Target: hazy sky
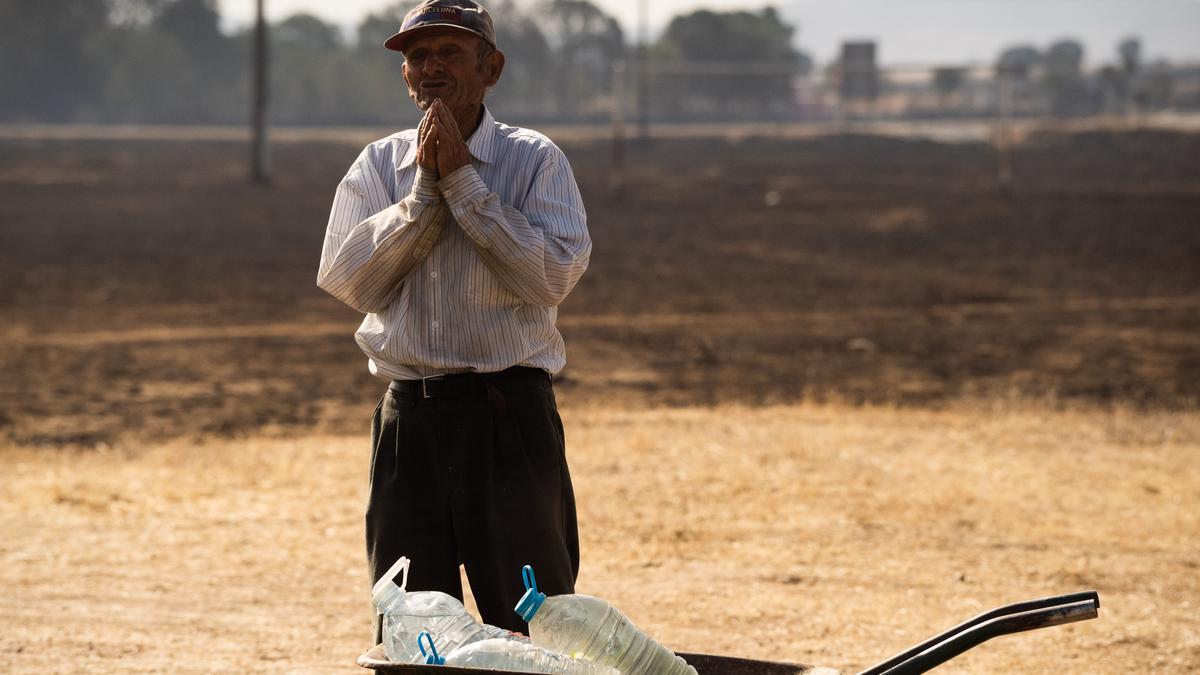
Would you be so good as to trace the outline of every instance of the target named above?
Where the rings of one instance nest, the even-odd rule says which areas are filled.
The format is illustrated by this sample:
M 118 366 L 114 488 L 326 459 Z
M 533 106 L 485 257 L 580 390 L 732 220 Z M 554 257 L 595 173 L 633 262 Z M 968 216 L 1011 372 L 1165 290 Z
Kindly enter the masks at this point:
M 1111 60 L 1116 44 L 1127 35 L 1141 36 L 1146 56 L 1200 62 L 1200 0 L 781 0 L 773 3 L 800 31 L 797 44 L 823 62 L 835 56 L 842 40 L 849 38 L 874 38 L 880 42 L 880 58 L 883 63 L 910 63 L 991 62 L 1002 47 L 1023 41 L 1044 47 L 1054 40 L 1071 35 L 1085 43 L 1089 63 Z M 349 29 L 366 13 L 391 4 L 390 0 L 265 0 L 269 16 L 274 20 L 304 10 Z M 646 0 L 652 34 L 662 29 L 673 16 L 697 9 L 756 9 L 768 4 L 765 0 Z M 638 18 L 638 0 L 592 0 L 620 21 L 628 36 L 634 36 Z M 248 23 L 253 14 L 254 0 L 219 0 L 223 15 L 234 25 Z

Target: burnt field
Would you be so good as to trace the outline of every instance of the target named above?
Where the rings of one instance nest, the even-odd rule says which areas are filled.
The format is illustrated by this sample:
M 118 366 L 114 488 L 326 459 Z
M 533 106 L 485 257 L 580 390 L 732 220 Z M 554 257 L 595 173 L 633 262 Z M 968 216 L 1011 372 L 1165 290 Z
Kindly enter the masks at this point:
M 995 189 L 995 154 L 989 146 L 846 135 L 813 139 L 669 140 L 630 149 L 625 188 L 613 191 L 607 143 L 564 143 L 584 193 L 595 246 L 590 270 L 560 312 L 569 361 L 558 387 L 565 406 L 669 407 L 823 401 L 938 407 L 962 400 L 1192 409 L 1200 396 L 1200 135 L 1145 131 L 1033 136 L 1017 148 L 1012 190 Z M 357 317 L 313 285 L 323 231 L 334 188 L 359 147 L 332 143 L 285 143 L 274 147 L 275 185 L 267 190 L 247 184 L 245 145 L 223 142 L 3 140 L 0 147 L 0 438 L 17 445 L 110 444 L 124 438 L 186 438 L 323 431 L 360 433 L 384 385 L 370 378 L 352 337 Z

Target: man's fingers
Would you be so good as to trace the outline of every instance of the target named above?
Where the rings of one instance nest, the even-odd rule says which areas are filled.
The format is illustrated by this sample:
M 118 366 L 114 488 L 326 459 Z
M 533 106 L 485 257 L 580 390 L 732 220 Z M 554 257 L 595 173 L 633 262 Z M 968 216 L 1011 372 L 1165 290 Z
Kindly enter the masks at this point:
M 442 108 L 442 114 L 438 117 L 444 123 L 448 130 L 458 133 L 459 131 L 457 121 L 447 108 Z
M 456 121 L 446 106 L 442 105 L 437 107 L 437 116 L 436 121 L 440 122 L 440 127 L 450 135 L 446 138 L 452 137 L 456 135 L 461 138 Z
M 427 133 L 426 137 L 421 143 L 421 149 L 426 153 L 436 153 L 437 147 L 438 135 L 436 131 L 436 126 L 431 125 L 430 129 L 431 133 Z
M 426 133 L 424 137 L 419 139 L 417 155 L 418 163 L 427 169 L 437 170 L 438 166 L 437 153 L 437 147 L 438 136 L 436 132 L 436 124 L 434 120 L 430 119 L 429 123 L 426 127 Z
M 429 134 L 434 121 L 438 118 L 432 108 L 426 112 L 422 119 L 422 125 L 425 135 Z
M 434 121 L 440 122 L 439 127 L 443 132 L 447 133 L 448 140 L 456 136 L 461 139 L 461 134 L 458 127 L 457 122 L 450 110 L 440 99 L 435 99 L 434 103 L 430 107 L 429 112 L 435 115 Z
M 452 137 L 450 135 L 450 126 L 440 117 L 433 121 L 433 129 L 437 129 L 438 137 L 444 141 L 449 142 Z
M 418 138 L 419 142 L 423 142 L 429 131 L 430 125 L 436 117 L 435 106 L 431 106 L 423 114 L 418 127 Z M 434 104 L 438 103 L 438 99 L 435 99 Z

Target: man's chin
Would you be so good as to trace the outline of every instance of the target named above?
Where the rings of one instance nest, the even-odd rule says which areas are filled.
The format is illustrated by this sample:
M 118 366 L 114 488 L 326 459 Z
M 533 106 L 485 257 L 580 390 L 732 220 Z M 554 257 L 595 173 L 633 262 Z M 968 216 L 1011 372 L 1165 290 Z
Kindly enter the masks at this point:
M 408 93 L 409 97 L 417 106 L 423 110 L 429 107 L 437 97 L 430 93 L 409 88 Z

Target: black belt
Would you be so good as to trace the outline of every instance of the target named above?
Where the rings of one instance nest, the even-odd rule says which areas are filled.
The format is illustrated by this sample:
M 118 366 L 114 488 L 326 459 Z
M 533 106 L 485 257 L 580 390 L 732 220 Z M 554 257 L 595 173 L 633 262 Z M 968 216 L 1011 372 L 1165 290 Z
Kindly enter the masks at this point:
M 515 366 L 504 370 L 490 373 L 478 373 L 474 372 L 428 376 L 417 380 L 392 380 L 388 390 L 403 398 L 416 399 L 428 399 L 487 395 L 489 383 L 520 379 L 535 379 L 550 380 L 549 374 L 542 369 L 524 366 Z

